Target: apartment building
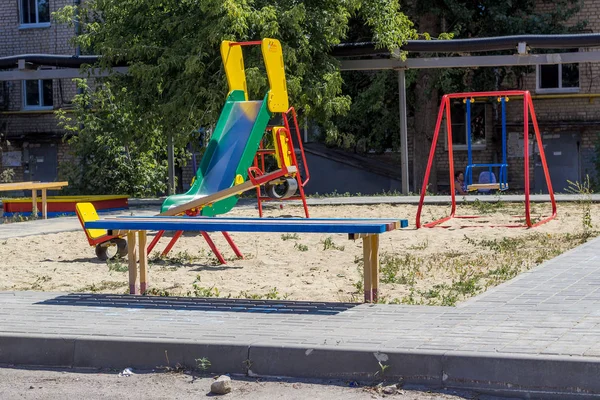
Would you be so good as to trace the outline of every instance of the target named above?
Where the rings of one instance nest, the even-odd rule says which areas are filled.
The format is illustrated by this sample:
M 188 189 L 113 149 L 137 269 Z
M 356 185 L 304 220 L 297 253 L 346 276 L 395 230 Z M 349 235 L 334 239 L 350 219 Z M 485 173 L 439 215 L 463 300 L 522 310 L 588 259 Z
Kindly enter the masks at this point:
M 68 107 L 75 93 L 75 88 L 72 79 L 0 81 L 0 144 L 2 148 L 2 157 L 0 161 L 0 171 L 10 168 L 15 172 L 15 181 L 28 180 L 52 181 L 57 179 L 59 162 L 67 156 L 67 146 L 62 142 L 63 132 L 58 128 L 54 114 L 55 109 Z M 55 54 L 72 55 L 76 52 L 69 40 L 74 34 L 73 28 L 55 23 L 51 17 L 52 13 L 69 4 L 73 4 L 73 0 L 2 0 L 0 4 L 0 57 L 4 57 L 25 54 Z

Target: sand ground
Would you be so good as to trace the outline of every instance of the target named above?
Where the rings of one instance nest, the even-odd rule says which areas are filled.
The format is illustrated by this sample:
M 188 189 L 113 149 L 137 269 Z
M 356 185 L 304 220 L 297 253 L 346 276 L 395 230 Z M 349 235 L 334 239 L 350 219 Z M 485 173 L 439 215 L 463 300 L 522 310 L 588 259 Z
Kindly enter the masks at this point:
M 381 276 L 380 292 L 385 302 L 450 305 L 481 292 L 595 236 L 594 227 L 600 226 L 600 205 L 589 205 L 590 224 L 584 224 L 585 207 L 580 204 L 560 204 L 558 218 L 536 229 L 475 227 L 522 220 L 523 204 L 500 204 L 494 205 L 459 206 L 459 214 L 480 214 L 482 218 L 451 221 L 446 229 L 414 229 L 416 206 L 399 205 L 353 206 L 316 206 L 311 208 L 311 217 L 362 217 L 401 218 L 409 220 L 409 228 L 381 235 Z M 149 282 L 154 294 L 260 298 L 275 298 L 314 301 L 362 301 L 362 241 L 349 241 L 346 235 L 260 233 L 231 233 L 233 238 L 246 257 L 237 261 L 221 234 L 212 233 L 213 238 L 228 261 L 226 265 L 219 265 L 201 236 L 193 234 L 183 236 L 166 259 L 158 259 L 155 253 L 149 268 Z M 10 239 L 0 242 L 0 290 L 30 290 L 76 292 L 126 293 L 128 280 L 126 262 L 102 262 L 96 259 L 94 249 L 89 246 L 82 231 Z M 303 216 L 300 206 L 267 209 L 266 217 Z M 426 206 L 423 217 L 426 221 L 446 215 L 450 207 Z M 535 218 L 551 213 L 549 204 L 536 204 L 531 214 Z M 235 209 L 228 216 L 256 216 L 256 211 L 251 209 Z M 164 237 L 155 249 L 162 251 L 168 242 Z M 460 229 L 461 224 L 475 226 Z M 588 233 L 582 238 L 584 227 Z

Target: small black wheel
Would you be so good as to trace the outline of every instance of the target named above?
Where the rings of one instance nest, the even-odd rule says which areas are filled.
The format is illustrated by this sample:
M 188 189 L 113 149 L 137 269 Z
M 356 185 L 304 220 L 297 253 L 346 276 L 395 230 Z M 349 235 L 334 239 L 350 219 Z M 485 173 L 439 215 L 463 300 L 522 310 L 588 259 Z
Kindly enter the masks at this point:
M 128 254 L 127 240 L 120 238 L 115 238 L 105 242 L 97 245 L 95 249 L 96 254 L 99 260 L 104 261 L 109 260 L 107 259 L 122 258 Z
M 127 241 L 124 239 L 120 238 L 116 238 L 111 240 L 112 243 L 116 244 L 117 248 L 117 255 L 119 258 L 126 257 L 128 254 L 128 248 Z
M 109 259 L 108 248 L 110 247 L 109 243 L 103 243 L 96 245 L 95 251 L 96 255 L 100 261 L 105 261 Z
M 295 194 L 298 189 L 298 181 L 294 178 L 286 178 L 281 182 L 276 181 L 274 182 L 268 182 L 265 186 L 265 191 L 268 196 L 274 199 L 285 199 L 291 197 Z

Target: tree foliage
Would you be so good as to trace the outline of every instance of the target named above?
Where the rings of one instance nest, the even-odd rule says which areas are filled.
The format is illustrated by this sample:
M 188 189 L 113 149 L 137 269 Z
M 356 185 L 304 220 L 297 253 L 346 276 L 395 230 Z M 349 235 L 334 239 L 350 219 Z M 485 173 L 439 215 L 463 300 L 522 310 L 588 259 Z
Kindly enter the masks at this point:
M 424 14 L 432 14 L 438 19 L 442 38 L 448 38 L 444 32 L 454 38 L 489 37 L 522 34 L 555 34 L 581 31 L 585 23 L 569 25 L 566 23 L 579 9 L 577 0 L 539 1 L 534 0 L 508 1 L 482 0 L 478 1 L 456 0 L 422 0 L 414 3 L 414 8 L 404 8 L 410 19 L 417 22 Z M 344 73 L 344 93 L 353 99 L 348 115 L 338 119 L 336 135 L 330 135 L 328 142 L 333 145 L 379 151 L 389 148 L 398 148 L 398 88 L 395 73 L 387 71 Z M 501 90 L 522 88 L 523 76 L 531 67 L 499 67 L 495 68 L 457 68 L 431 71 L 433 87 L 443 93 L 488 90 Z M 409 114 L 419 118 L 435 118 L 429 115 L 422 115 L 419 104 L 414 101 L 414 90 L 415 74 L 407 71 L 408 102 Z M 351 35 L 351 41 L 367 41 L 370 29 L 356 25 Z M 456 54 L 436 54 L 435 56 L 456 56 Z M 421 32 L 422 37 L 429 38 L 427 32 Z M 437 97 L 431 101 L 439 102 Z
M 578 0 L 550 0 L 498 1 L 486 0 L 471 2 L 463 0 L 427 0 L 417 3 L 416 13 L 420 15 L 424 13 L 432 13 L 438 16 L 442 29 L 453 33 L 456 38 L 489 37 L 527 34 L 557 34 L 579 32 L 584 28 L 585 22 L 570 24 L 566 22 L 580 10 Z M 513 67 L 448 69 L 439 72 L 436 86 L 444 93 L 468 91 L 491 90 L 521 89 L 523 82 L 522 78 L 525 73 L 531 71 L 531 67 Z M 486 52 L 487 55 L 498 54 L 507 52 Z
M 74 156 L 70 162 L 64 165 L 61 172 L 70 182 L 69 191 L 76 193 L 97 194 L 125 194 L 137 197 L 153 196 L 165 190 L 166 164 L 163 160 L 165 151 L 165 140 L 156 132 L 157 128 L 131 110 L 137 110 L 135 101 L 126 88 L 115 89 L 109 82 L 92 89 L 81 79 L 77 83 L 82 90 L 74 99 L 74 113 L 68 113 L 63 110 L 57 112 L 59 125 L 68 132 L 67 139 Z
M 348 34 L 350 20 L 354 18 L 370 28 L 373 38 L 381 47 L 395 48 L 416 34 L 409 19 L 401 12 L 398 0 L 159 0 L 88 0 L 79 8 L 68 6 L 54 16 L 60 21 L 72 23 L 79 14 L 83 32 L 75 40 L 85 52 L 101 54 L 103 66 L 122 64 L 129 66 L 129 75 L 112 79 L 113 87 L 127 87 L 130 93 L 135 93 L 135 107 L 128 112 L 159 119 L 160 135 L 173 134 L 177 145 L 184 146 L 192 133 L 200 126 L 209 127 L 217 121 L 227 90 L 218 49 L 222 40 L 255 40 L 267 37 L 277 38 L 282 42 L 290 102 L 305 116 L 322 124 L 328 132 L 333 132 L 332 117 L 349 112 L 351 97 L 342 93 L 342 80 L 337 61 L 329 53 L 332 46 L 341 42 Z M 250 95 L 261 100 L 268 88 L 257 48 L 244 51 Z

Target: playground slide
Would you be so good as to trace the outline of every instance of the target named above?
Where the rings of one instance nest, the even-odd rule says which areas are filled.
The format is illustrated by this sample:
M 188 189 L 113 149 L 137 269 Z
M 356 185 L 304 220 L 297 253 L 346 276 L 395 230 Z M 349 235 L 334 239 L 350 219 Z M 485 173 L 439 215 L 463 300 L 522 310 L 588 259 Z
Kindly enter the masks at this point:
M 229 95 L 202 159 L 192 186 L 185 194 L 169 196 L 162 205 L 162 213 L 172 208 L 229 188 L 233 185 L 235 178 L 238 174 L 247 180 L 247 170 L 252 164 L 260 142 L 271 116 L 267 106 L 267 101 L 245 101 L 245 92 L 235 90 Z M 211 216 L 227 213 L 236 203 L 239 196 L 231 196 L 202 209 L 202 215 Z

